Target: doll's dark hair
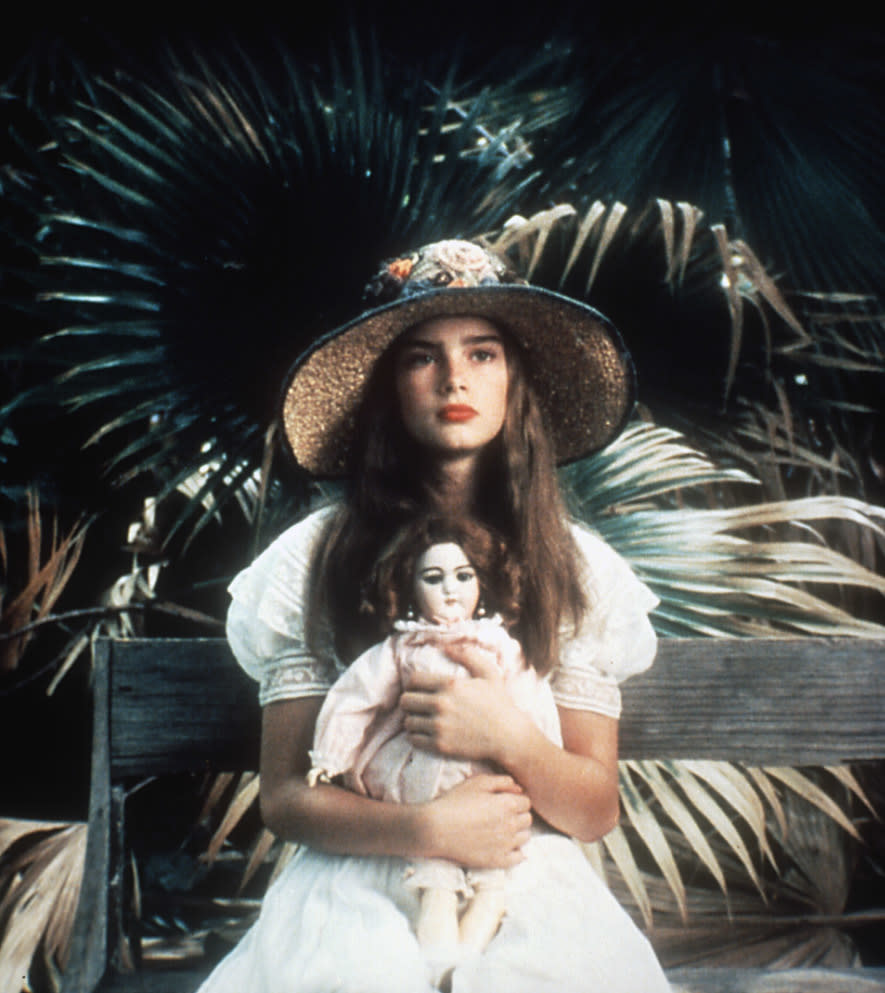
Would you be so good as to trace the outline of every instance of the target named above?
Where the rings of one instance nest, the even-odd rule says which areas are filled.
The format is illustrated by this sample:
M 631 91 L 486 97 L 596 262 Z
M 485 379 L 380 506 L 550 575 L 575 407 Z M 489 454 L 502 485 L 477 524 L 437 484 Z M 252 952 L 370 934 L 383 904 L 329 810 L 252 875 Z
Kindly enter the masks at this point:
M 550 434 L 525 367 L 522 350 L 504 328 L 499 328 L 507 355 L 509 379 L 506 414 L 502 431 L 481 453 L 476 505 L 471 511 L 474 518 L 503 536 L 521 571 L 521 611 L 512 633 L 522 645 L 528 663 L 543 675 L 559 662 L 560 637 L 563 627 L 577 628 L 589 606 L 580 557 L 559 489 Z M 347 663 L 384 636 L 375 616 L 360 610 L 366 583 L 382 551 L 407 522 L 434 509 L 428 486 L 430 454 L 409 436 L 402 422 L 396 386 L 396 366 L 403 335 L 376 360 L 356 420 L 356 441 L 352 449 L 347 498 L 327 529 L 313 563 L 309 638 L 320 618 L 328 620 L 339 657 Z
M 404 619 L 413 605 L 413 594 L 417 564 L 422 554 L 435 545 L 451 543 L 460 547 L 476 574 L 483 608 L 488 614 L 499 614 L 508 626 L 517 622 L 520 610 L 520 569 L 503 538 L 492 530 L 471 519 L 430 514 L 422 516 L 404 526 L 382 552 L 366 584 L 361 610 L 374 615 L 378 624 L 390 631 L 395 620 Z

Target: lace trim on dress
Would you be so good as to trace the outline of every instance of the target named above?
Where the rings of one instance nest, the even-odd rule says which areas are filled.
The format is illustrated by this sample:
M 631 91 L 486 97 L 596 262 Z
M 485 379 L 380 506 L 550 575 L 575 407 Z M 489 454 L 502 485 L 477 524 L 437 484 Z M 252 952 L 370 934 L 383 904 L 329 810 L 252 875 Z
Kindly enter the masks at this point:
M 556 704 L 564 708 L 597 712 L 616 719 L 620 717 L 621 709 L 621 696 L 619 688 L 614 679 L 590 668 L 580 670 L 560 668 L 554 672 L 551 682 L 551 687 Z
M 280 700 L 311 696 L 325 696 L 337 676 L 334 664 L 308 656 L 304 657 L 282 656 L 267 663 L 260 682 L 259 699 L 261 706 Z

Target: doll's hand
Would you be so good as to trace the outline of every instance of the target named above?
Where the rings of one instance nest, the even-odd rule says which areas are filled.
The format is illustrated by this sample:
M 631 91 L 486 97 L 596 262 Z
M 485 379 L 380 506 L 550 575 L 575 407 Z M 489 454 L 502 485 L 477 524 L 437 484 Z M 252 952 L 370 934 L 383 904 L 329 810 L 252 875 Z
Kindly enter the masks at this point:
M 503 763 L 513 737 L 526 733 L 525 723 L 531 720 L 514 705 L 505 689 L 503 679 L 492 655 L 467 639 L 444 645 L 446 654 L 468 670 L 471 678 L 459 679 L 416 672 L 400 699 L 400 705 L 405 713 L 404 729 L 413 746 L 441 755 L 471 760 L 488 760 Z
M 463 866 L 475 868 L 510 868 L 523 860 L 522 847 L 529 840 L 532 821 L 530 801 L 513 779 L 506 775 L 480 774 L 467 780 L 425 805 L 426 844 L 429 856 L 447 859 Z

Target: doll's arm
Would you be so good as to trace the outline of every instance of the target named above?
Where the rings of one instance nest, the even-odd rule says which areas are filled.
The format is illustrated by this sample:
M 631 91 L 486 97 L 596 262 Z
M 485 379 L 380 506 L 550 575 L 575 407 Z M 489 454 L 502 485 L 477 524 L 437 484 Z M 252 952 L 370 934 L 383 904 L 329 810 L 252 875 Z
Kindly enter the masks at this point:
M 353 662 L 331 688 L 319 713 L 310 757 L 312 766 L 308 776 L 309 785 L 314 785 L 320 781 L 329 781 L 337 775 L 352 768 L 362 748 L 366 731 L 377 713 L 392 710 L 397 704 L 401 689 L 399 670 L 392 647 L 392 640 L 389 638 L 369 649 Z

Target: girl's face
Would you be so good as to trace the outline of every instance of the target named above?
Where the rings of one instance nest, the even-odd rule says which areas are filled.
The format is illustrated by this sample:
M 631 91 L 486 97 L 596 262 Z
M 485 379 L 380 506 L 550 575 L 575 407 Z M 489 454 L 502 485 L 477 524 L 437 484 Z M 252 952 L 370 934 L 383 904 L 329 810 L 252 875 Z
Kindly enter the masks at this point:
M 441 543 L 429 547 L 419 558 L 416 564 L 413 594 L 417 611 L 424 619 L 441 624 L 451 624 L 473 617 L 479 598 L 479 584 L 476 572 L 459 545 L 452 543 Z
M 400 347 L 396 365 L 396 387 L 402 419 L 407 432 L 419 443 L 442 455 L 476 454 L 500 433 L 506 414 L 509 373 L 505 347 L 499 331 L 488 321 L 482 318 L 455 316 L 431 319 L 411 330 Z

